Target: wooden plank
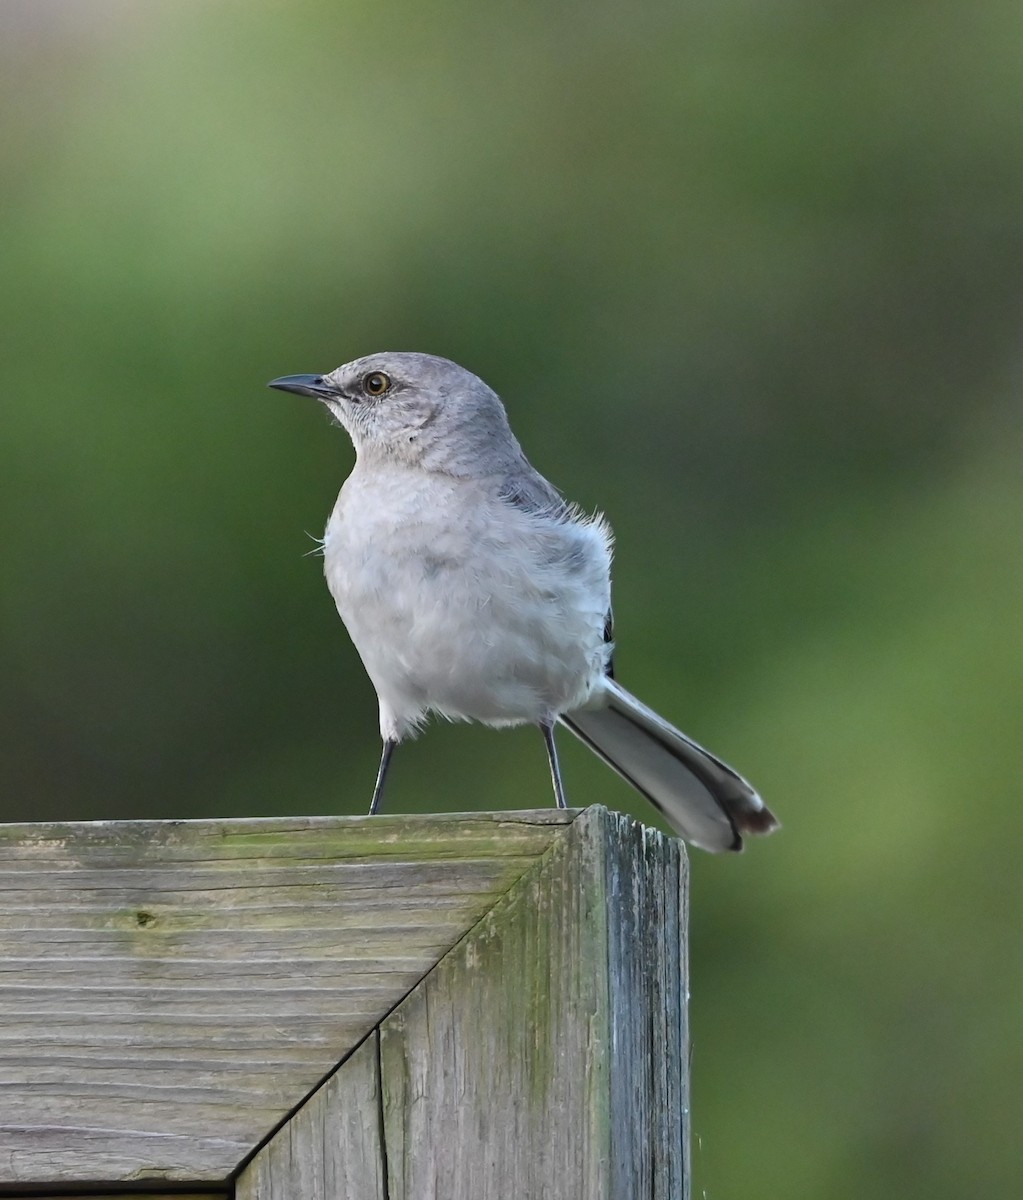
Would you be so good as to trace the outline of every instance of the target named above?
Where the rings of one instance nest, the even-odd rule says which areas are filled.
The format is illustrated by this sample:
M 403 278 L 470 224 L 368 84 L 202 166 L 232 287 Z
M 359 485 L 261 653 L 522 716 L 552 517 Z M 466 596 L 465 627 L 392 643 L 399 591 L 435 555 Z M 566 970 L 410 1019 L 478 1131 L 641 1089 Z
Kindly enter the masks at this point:
M 682 845 L 600 809 L 589 809 L 381 1025 L 381 1057 L 389 1200 L 501 1200 L 542 1195 L 549 1200 L 676 1200 L 687 1195 L 688 1101 L 683 1075 L 686 1060 L 685 861 Z
M 215 821 L 0 825 L 0 1186 L 185 1181 L 201 1185 L 227 1180 L 237 1166 L 543 853 L 576 814 L 545 810 L 534 813 Z
M 608 935 L 610 1045 L 615 1048 L 611 1062 L 611 1197 L 643 1197 L 652 1200 L 688 1200 L 690 1127 L 688 1072 L 687 862 L 682 844 L 617 814 L 608 815 L 614 826 L 605 858 L 606 897 L 609 910 Z
M 354 1200 L 386 1200 L 379 1081 L 379 1034 L 375 1030 L 254 1157 L 238 1176 L 234 1200 Z

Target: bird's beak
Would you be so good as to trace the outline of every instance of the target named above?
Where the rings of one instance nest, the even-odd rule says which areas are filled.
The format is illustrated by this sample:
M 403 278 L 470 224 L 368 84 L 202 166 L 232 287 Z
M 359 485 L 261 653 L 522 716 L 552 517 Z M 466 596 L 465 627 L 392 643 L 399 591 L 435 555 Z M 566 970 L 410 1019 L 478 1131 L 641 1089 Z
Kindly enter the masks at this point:
M 266 386 L 276 389 L 314 397 L 321 400 L 336 397 L 338 393 L 336 389 L 326 382 L 323 376 L 308 374 L 306 375 L 294 375 L 277 378 Z

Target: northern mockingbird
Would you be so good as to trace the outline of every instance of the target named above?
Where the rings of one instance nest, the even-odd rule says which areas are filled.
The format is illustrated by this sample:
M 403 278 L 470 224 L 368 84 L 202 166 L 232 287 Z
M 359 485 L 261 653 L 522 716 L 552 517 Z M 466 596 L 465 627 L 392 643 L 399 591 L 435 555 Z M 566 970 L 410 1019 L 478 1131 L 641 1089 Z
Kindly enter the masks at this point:
M 383 751 L 369 812 L 377 812 L 393 750 L 432 714 L 496 727 L 535 724 L 544 736 L 557 806 L 566 806 L 553 729 L 561 722 L 647 798 L 681 837 L 708 851 L 740 850 L 744 833 L 769 834 L 778 824 L 754 789 L 737 773 L 637 700 L 613 678 L 610 589 L 611 531 L 601 515 L 590 516 L 566 501 L 528 462 L 510 428 L 500 398 L 480 379 L 451 361 L 420 353 L 381 353 L 355 360 L 325 375 L 293 375 L 273 380 L 270 387 L 317 398 L 349 433 L 357 453 L 356 465 L 341 490 L 322 539 L 326 581 L 377 693 Z

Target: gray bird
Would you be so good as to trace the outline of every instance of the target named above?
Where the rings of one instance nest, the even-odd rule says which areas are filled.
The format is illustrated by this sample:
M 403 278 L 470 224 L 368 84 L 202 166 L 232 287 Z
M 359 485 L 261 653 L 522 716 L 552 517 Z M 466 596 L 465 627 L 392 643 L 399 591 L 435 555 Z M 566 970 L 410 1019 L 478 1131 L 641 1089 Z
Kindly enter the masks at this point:
M 512 433 L 501 400 L 482 380 L 451 361 L 420 353 L 381 353 L 355 360 L 325 375 L 293 375 L 274 380 L 268 386 L 317 398 L 349 433 L 358 457 L 329 518 L 323 541 L 326 582 L 378 695 L 382 754 L 369 812 L 378 811 L 393 750 L 432 714 L 496 727 L 535 724 L 544 736 L 557 805 L 567 807 L 553 734 L 557 722 L 566 726 L 655 806 L 680 837 L 708 851 L 740 850 L 743 834 L 769 834 L 778 824 L 755 790 L 739 774 L 637 700 L 613 678 L 610 589 L 612 532 L 601 515 L 589 516 L 565 500 L 529 463 Z

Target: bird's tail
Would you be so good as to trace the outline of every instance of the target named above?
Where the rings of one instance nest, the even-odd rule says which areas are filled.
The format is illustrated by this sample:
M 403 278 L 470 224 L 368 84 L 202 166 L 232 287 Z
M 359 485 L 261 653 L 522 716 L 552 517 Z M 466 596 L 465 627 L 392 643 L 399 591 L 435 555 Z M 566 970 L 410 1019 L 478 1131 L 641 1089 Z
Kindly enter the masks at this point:
M 651 710 L 609 677 L 604 682 L 605 707 L 581 709 L 561 716 L 559 720 L 655 806 L 680 837 L 707 851 L 741 850 L 743 834 L 770 834 L 779 824 L 752 786 L 739 774 Z

